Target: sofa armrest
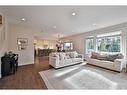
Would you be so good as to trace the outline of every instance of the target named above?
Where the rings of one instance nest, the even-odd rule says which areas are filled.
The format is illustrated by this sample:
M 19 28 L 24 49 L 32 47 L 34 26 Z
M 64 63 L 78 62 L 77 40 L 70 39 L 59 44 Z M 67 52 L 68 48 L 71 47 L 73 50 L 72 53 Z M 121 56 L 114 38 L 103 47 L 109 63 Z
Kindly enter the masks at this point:
M 118 68 L 119 68 L 119 72 L 120 70 L 121 72 L 124 67 L 124 65 L 126 61 L 125 59 L 115 59 L 114 63 L 117 69 Z
M 55 67 L 56 69 L 59 64 L 59 57 L 54 57 L 50 56 L 49 59 L 49 64 L 54 67 Z
M 88 61 L 91 59 L 91 55 L 90 54 L 86 54 L 85 56 L 85 60 Z
M 125 64 L 126 62 L 126 60 L 124 59 L 115 59 L 114 63 L 115 62 Z

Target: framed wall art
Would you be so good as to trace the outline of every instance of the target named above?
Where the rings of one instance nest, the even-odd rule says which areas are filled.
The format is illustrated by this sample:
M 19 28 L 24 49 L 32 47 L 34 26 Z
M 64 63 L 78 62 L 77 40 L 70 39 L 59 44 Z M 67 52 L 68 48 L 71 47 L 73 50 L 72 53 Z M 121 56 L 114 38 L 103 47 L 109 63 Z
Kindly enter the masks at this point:
M 26 50 L 28 45 L 28 39 L 26 38 L 17 38 L 18 50 Z

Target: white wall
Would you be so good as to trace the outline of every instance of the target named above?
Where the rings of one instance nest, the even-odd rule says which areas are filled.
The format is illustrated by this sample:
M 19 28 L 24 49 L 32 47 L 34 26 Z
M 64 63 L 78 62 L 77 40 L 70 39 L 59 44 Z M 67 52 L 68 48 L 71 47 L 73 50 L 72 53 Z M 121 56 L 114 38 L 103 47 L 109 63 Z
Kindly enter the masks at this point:
M 5 27 L 5 35 L 6 37 L 4 42 L 1 47 L 1 42 L 0 45 L 0 57 L 4 55 L 5 52 L 11 51 L 15 53 L 19 54 L 19 65 L 22 66 L 20 65 L 34 64 L 34 38 L 39 36 L 40 38 L 42 34 L 42 38 L 43 40 L 43 36 L 42 32 L 39 32 L 41 31 L 30 27 L 24 26 L 20 24 L 20 25 L 8 23 L 6 19 L 5 18 L 5 22 L 4 24 L 0 26 L 0 30 L 3 27 Z M 17 42 L 17 38 L 27 38 L 28 40 L 28 45 L 26 50 L 19 51 L 18 48 Z M 1 65 L 0 66 L 0 78 L 1 76 Z M 49 40 L 53 40 L 55 39 L 51 39 Z M 1 12 L 0 13 L 3 15 Z M 1 64 L 1 60 L 0 63 Z
M 95 36 L 99 34 L 107 33 L 119 31 L 121 30 L 122 32 L 122 52 L 125 56 L 126 58 L 127 53 L 126 52 L 127 48 L 126 50 L 126 44 L 127 36 L 126 38 L 127 27 L 127 23 L 121 23 L 123 24 L 113 25 L 115 26 L 110 26 L 105 28 L 99 29 L 92 31 L 86 32 L 81 34 L 70 36 L 62 39 L 66 40 L 70 40 L 73 41 L 74 45 L 74 49 L 80 53 L 85 54 L 86 53 L 85 49 L 86 51 L 85 44 L 86 46 L 85 39 L 86 38 L 90 36 Z
M 33 41 L 34 39 L 32 34 L 34 31 L 34 30 L 23 26 L 17 25 L 9 24 L 10 33 L 10 37 L 9 40 L 10 38 L 9 43 L 9 51 L 11 51 L 15 53 L 19 54 L 19 65 L 33 64 L 34 62 L 34 46 Z M 17 39 L 18 38 L 27 38 L 28 40 L 28 45 L 26 50 L 20 50 L 22 51 L 18 50 Z
M 27 26 L 24 26 L 20 24 L 11 24 L 10 22 L 9 27 L 10 31 L 9 40 L 9 51 L 11 51 L 15 53 L 19 54 L 19 65 L 22 66 L 20 65 L 34 64 L 34 38 L 38 37 L 39 36 L 40 38 L 42 34 L 42 36 L 44 35 L 40 32 L 41 31 Z M 17 39 L 18 38 L 27 38 L 28 40 L 28 45 L 26 50 L 18 50 Z M 42 38 L 43 40 L 43 37 Z
M 8 51 L 8 37 L 9 33 L 8 28 L 8 23 L 6 18 L 0 9 L 0 14 L 2 15 L 3 19 L 3 23 L 4 24 L 0 25 L 0 32 L 4 31 L 5 33 L 5 40 L 2 42 L 0 42 L 0 60 L 1 58 L 4 54 L 4 53 Z M 0 79 L 1 77 L 1 59 L 0 61 Z M 1 40 L 1 36 L 0 34 L 0 38 Z

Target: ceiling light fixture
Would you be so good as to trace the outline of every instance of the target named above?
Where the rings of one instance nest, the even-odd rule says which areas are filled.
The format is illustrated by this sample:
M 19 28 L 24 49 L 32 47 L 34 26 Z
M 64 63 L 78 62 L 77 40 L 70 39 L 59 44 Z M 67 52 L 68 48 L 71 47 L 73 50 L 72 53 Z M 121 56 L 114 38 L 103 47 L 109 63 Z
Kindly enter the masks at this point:
M 95 26 L 98 24 L 94 23 L 91 25 Z
M 26 21 L 26 19 L 25 18 L 21 18 L 21 21 Z
M 56 29 L 56 26 L 53 26 L 54 29 Z
M 75 16 L 77 14 L 74 12 L 72 12 L 72 16 Z
M 74 30 L 71 31 L 74 32 Z

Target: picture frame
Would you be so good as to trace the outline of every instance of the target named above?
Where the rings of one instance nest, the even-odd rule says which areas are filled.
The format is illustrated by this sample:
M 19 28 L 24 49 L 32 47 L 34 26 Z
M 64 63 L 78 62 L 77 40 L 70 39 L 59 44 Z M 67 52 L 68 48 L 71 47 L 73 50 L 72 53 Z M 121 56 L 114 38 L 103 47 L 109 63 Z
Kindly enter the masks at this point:
M 26 38 L 17 38 L 18 51 L 19 50 L 26 50 L 28 45 L 28 39 Z

